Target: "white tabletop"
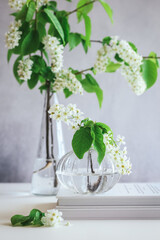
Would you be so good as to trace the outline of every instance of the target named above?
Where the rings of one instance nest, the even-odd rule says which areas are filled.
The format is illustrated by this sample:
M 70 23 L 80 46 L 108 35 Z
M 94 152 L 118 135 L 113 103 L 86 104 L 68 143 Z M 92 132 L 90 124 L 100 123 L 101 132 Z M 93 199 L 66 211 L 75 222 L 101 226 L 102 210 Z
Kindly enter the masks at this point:
M 98 240 L 96 239 L 105 240 L 148 240 L 160 240 L 160 220 L 120 220 L 105 220 L 91 221 L 87 220 L 83 221 L 70 221 L 72 226 L 68 227 L 64 226 L 56 228 L 34 227 L 12 227 L 10 223 L 10 217 L 15 214 L 19 214 L 28 215 L 32 208 L 37 208 L 42 211 L 46 211 L 48 209 L 54 208 L 56 204 L 56 197 L 41 197 L 32 195 L 29 191 L 31 186 L 28 184 L 0 184 L 0 240 L 21 240 L 30 240 L 34 239 L 41 240 L 48 239 L 59 240 L 63 239 L 68 240 Z

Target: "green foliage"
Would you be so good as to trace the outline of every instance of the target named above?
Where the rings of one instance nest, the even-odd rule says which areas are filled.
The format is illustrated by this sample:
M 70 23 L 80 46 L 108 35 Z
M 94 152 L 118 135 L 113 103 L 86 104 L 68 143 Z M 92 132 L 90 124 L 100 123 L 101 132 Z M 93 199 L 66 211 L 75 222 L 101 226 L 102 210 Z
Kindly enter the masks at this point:
M 106 72 L 111 72 L 109 73 L 115 72 L 117 72 L 115 71 L 121 67 L 121 64 L 119 63 L 110 62 L 107 66 L 106 68 Z
M 20 55 L 16 60 L 13 66 L 13 72 L 16 79 L 20 85 L 25 81 L 23 79 L 22 81 L 19 77 L 17 72 L 18 68 L 19 62 L 22 58 Z
M 98 153 L 98 159 L 97 159 L 99 164 L 101 164 L 102 161 L 105 155 L 106 149 L 106 147 L 103 141 L 103 137 L 102 130 L 98 125 L 95 125 L 93 129 L 92 127 L 92 131 L 94 132 L 94 136 L 96 136 L 94 138 L 93 145 L 95 149 Z
M 39 39 L 39 34 L 37 30 L 33 30 L 31 31 L 30 31 L 24 39 L 22 43 L 21 50 L 22 55 L 27 55 L 34 52 L 38 50 L 40 42 Z
M 20 28 L 20 30 L 22 33 L 21 39 L 19 41 L 19 45 L 15 47 L 15 48 L 11 50 L 12 52 L 12 53 L 16 54 L 21 55 L 21 47 L 23 42 L 25 38 L 29 32 L 29 23 L 28 22 L 24 22 Z
M 7 55 L 7 61 L 9 62 L 13 53 L 12 49 L 9 49 Z
M 109 17 L 111 21 L 112 24 L 113 22 L 113 12 L 111 8 L 105 1 L 99 0 L 99 1 L 105 10 Z
M 18 20 L 25 21 L 26 17 L 26 16 L 28 9 L 26 5 L 24 5 L 21 10 L 15 13 L 15 19 Z
M 149 57 L 150 57 L 149 60 L 155 63 L 158 68 L 159 68 L 159 62 L 157 58 L 157 54 L 154 52 L 150 52 Z
M 31 76 L 31 77 L 32 78 L 27 81 L 29 89 L 33 89 L 37 84 L 38 83 L 39 75 L 33 72 Z
M 77 9 L 78 7 L 79 9 L 77 12 L 77 18 L 79 23 L 83 18 L 85 14 L 86 16 L 93 8 L 93 3 L 91 3 L 87 5 L 87 3 L 92 2 L 92 0 L 80 0 L 77 5 Z
M 96 94 L 99 104 L 100 108 L 102 106 L 103 98 L 103 91 L 99 86 L 99 85 L 95 79 L 94 79 L 92 75 L 88 74 L 86 74 L 86 78 L 85 79 L 81 81 L 82 86 L 86 92 L 92 93 L 96 93 Z
M 57 18 L 52 12 L 52 11 L 48 9 L 44 9 L 44 11 L 47 15 L 49 18 L 51 22 L 54 26 L 58 32 L 64 44 L 65 41 L 64 40 L 64 33 L 61 25 Z
M 26 15 L 26 20 L 27 22 L 31 21 L 34 15 L 36 7 L 35 2 L 30 2 L 28 5 L 28 9 Z
M 114 59 L 115 57 L 115 61 L 116 60 L 119 62 L 123 62 L 123 58 L 122 60 L 119 56 L 120 55 L 116 53 Z
M 157 79 L 157 67 L 155 63 L 151 60 L 144 60 L 142 66 L 142 75 L 144 80 L 145 80 L 147 87 L 148 90 L 156 81 Z
M 103 135 L 105 133 L 110 133 L 113 138 L 113 133 L 111 129 L 108 125 L 105 124 L 100 122 L 96 122 L 95 125 L 96 126 L 100 127 L 102 130 Z
M 93 139 L 91 135 L 91 129 L 88 127 L 82 127 L 78 130 L 77 130 L 73 137 L 72 142 L 72 146 L 73 150 L 78 158 L 81 159 L 82 159 L 86 151 L 87 152 L 89 150 L 93 142 Z
M 104 46 L 104 44 L 110 45 L 109 44 L 112 38 L 110 36 L 106 36 L 108 37 L 103 38 L 102 42 Z
M 41 212 L 41 211 L 37 209 L 33 209 L 28 216 L 19 215 L 15 215 L 11 217 L 11 224 L 14 226 L 41 226 L 43 225 L 41 221 L 41 219 L 44 215 L 45 214 Z
M 39 41 L 41 42 L 43 38 L 46 34 L 46 32 L 45 25 L 40 22 L 38 22 L 37 25 L 37 30 L 39 34 Z
M 73 49 L 80 44 L 81 40 L 81 35 L 78 33 L 71 33 L 70 32 L 69 37 L 68 41 L 69 39 L 69 45 L 71 51 Z
M 128 42 L 128 43 L 135 52 L 137 53 L 137 49 L 135 45 L 131 42 Z
M 113 134 L 111 129 L 110 128 L 110 127 L 103 123 L 99 122 L 95 122 L 95 123 L 87 118 L 81 121 L 81 125 L 79 130 L 77 130 L 73 137 L 72 142 L 72 146 L 74 151 L 76 155 L 79 159 L 82 159 L 85 153 L 93 146 L 96 151 L 97 151 L 98 155 L 98 156 L 97 160 L 100 165 L 101 163 L 104 158 L 106 150 L 106 147 L 103 141 L 103 134 L 108 133 L 110 133 L 111 138 L 113 139 Z M 114 140 L 110 142 L 113 144 Z
M 91 21 L 89 17 L 89 16 L 86 15 L 88 14 L 83 14 L 83 16 L 85 24 L 85 28 L 86 38 L 85 38 L 87 46 L 91 45 L 90 44 L 91 30 Z
M 73 94 L 68 88 L 65 88 L 63 91 L 66 98 L 67 98 Z

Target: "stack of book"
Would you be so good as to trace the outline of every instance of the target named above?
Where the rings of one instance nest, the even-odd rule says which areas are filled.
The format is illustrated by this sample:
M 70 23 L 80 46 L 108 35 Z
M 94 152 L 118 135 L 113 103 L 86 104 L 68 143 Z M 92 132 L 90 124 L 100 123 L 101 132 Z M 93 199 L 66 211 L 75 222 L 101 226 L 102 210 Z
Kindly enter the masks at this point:
M 57 209 L 62 211 L 64 219 L 111 219 L 160 219 L 160 183 L 118 183 L 114 188 L 107 192 L 103 194 L 95 195 L 82 195 L 75 193 L 73 193 L 68 190 L 61 188 L 57 196 L 58 201 L 57 204 Z

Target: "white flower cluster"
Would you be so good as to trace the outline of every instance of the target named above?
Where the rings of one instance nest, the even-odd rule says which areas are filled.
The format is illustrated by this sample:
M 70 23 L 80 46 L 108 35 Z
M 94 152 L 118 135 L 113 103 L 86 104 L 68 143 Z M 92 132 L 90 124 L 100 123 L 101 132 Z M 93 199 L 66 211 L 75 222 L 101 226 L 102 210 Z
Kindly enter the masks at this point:
M 106 154 L 108 154 L 108 155 L 115 164 L 118 170 L 121 175 L 125 175 L 128 174 L 128 176 L 131 172 L 131 168 L 132 166 L 130 162 L 130 159 L 127 158 L 127 150 L 126 146 L 122 148 L 123 145 L 125 145 L 124 137 L 122 137 L 118 135 L 116 141 L 118 143 L 113 143 L 113 141 L 110 133 L 106 134 L 104 134 L 104 142 L 106 146 Z
M 66 124 L 71 126 L 71 129 L 75 130 L 79 129 L 79 126 L 83 118 L 83 113 L 77 108 L 75 104 L 69 104 L 65 107 L 64 105 L 60 104 L 54 104 L 49 110 L 50 117 L 56 120 L 62 121 L 66 123 Z
M 121 59 L 123 59 L 122 65 L 121 69 L 122 69 L 121 73 L 127 80 L 132 89 L 135 93 L 136 95 L 140 95 L 144 93 L 146 89 L 146 84 L 142 77 L 141 68 L 143 58 L 133 50 L 131 46 L 129 45 L 127 41 L 122 40 L 118 40 L 118 37 L 112 37 L 111 42 L 110 40 L 109 47 L 106 43 L 98 52 L 98 55 L 94 68 L 96 72 L 105 72 L 108 64 L 115 55 L 116 54 L 118 54 Z
M 75 75 L 70 71 L 72 70 L 66 69 L 62 69 L 61 71 L 56 74 L 56 78 L 54 83 L 53 86 L 53 90 L 57 91 L 61 91 L 65 88 L 66 88 L 70 89 L 68 90 L 75 94 L 80 93 L 82 96 L 83 94 L 83 89 L 81 84 L 77 79 Z
M 20 28 L 22 24 L 20 20 L 16 21 L 15 21 L 9 25 L 9 31 L 5 34 L 6 42 L 6 47 L 8 47 L 8 49 L 12 49 L 17 46 L 19 45 L 19 41 L 21 37 L 22 32 L 18 30 L 20 29 L 18 28 Z
M 64 49 L 63 45 L 60 44 L 59 41 L 56 37 L 52 37 L 51 35 L 47 35 L 43 38 L 43 42 L 45 50 L 50 54 L 51 58 L 51 68 L 54 73 L 55 73 L 59 72 L 62 68 L 63 64 L 63 51 Z
M 32 72 L 31 70 L 33 63 L 33 61 L 29 58 L 27 58 L 19 61 L 18 69 L 17 73 L 18 71 L 18 75 L 21 80 L 25 80 L 26 81 L 30 79 L 31 77 Z
M 50 210 L 47 210 L 47 213 L 45 213 L 45 216 L 41 218 L 41 220 L 44 226 L 48 227 L 51 226 L 49 227 L 54 227 L 60 224 L 63 220 L 62 216 L 62 212 L 58 212 L 60 211 L 54 209 Z
M 26 4 L 27 0 L 9 0 L 9 6 L 13 9 L 17 11 L 21 10 L 24 4 Z M 45 5 L 50 1 L 48 0 L 34 0 L 36 4 L 36 9 L 38 9 L 42 6 Z
M 26 0 L 9 0 L 9 6 L 13 9 L 17 11 L 21 10 L 23 6 L 26 2 Z
M 104 46 L 99 49 L 97 53 L 97 57 L 96 61 L 94 65 L 94 71 L 95 69 L 96 73 L 105 72 L 106 70 L 106 68 L 110 61 L 110 56 L 112 56 L 111 53 L 112 53 L 111 51 L 111 47 L 106 44 Z

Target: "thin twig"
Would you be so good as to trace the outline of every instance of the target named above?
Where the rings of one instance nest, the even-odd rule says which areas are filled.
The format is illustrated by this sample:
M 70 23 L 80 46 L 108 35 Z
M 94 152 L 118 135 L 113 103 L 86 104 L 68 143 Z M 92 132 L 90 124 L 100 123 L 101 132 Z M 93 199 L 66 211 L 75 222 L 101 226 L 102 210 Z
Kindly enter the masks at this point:
M 99 40 L 90 40 L 90 42 L 97 43 L 98 43 L 102 44 L 103 42 Z
M 90 2 L 88 2 L 77 8 L 67 13 L 66 16 L 70 16 L 69 15 L 76 12 L 80 9 L 84 7 L 97 1 L 98 0 L 94 0 Z
M 89 69 L 85 69 L 74 74 L 77 75 L 84 73 L 84 72 L 92 70 L 92 68 L 87 68 Z

